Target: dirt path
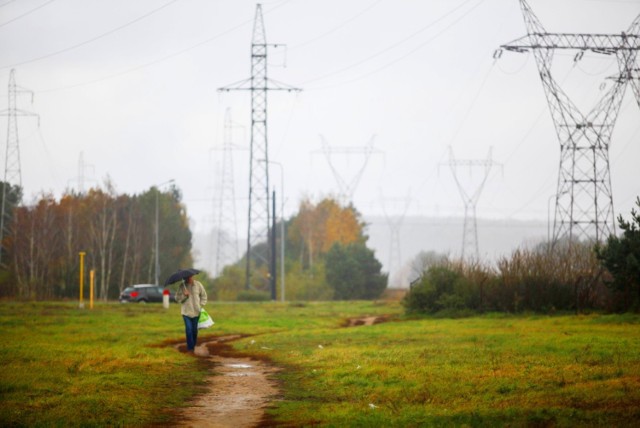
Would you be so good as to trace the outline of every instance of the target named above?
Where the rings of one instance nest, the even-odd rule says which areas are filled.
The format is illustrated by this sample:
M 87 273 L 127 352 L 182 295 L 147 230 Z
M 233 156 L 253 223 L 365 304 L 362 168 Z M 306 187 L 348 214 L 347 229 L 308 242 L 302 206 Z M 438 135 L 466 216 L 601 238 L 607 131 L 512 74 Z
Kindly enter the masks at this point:
M 203 394 L 199 395 L 190 407 L 185 408 L 178 417 L 180 427 L 254 427 L 259 425 L 264 416 L 264 411 L 270 402 L 279 392 L 275 382 L 270 379 L 270 375 L 278 370 L 264 362 L 248 358 L 229 355 L 229 346 L 224 344 L 241 336 L 225 336 L 205 340 L 196 347 L 196 356 L 208 359 L 212 364 L 212 374 L 207 381 L 207 391 Z M 176 347 L 180 350 L 184 345 Z
M 256 427 L 264 422 L 265 410 L 270 403 L 280 392 L 271 375 L 279 370 L 263 361 L 237 356 L 227 342 L 239 339 L 241 335 L 231 335 L 218 337 L 200 339 L 200 344 L 196 347 L 195 357 L 207 359 L 211 364 L 211 375 L 207 380 L 206 392 L 200 394 L 190 406 L 183 409 L 177 416 L 178 427 L 214 427 L 218 428 L 227 427 L 239 428 L 248 427 Z M 348 319 L 342 327 L 366 326 L 388 321 L 390 316 L 383 315 Z M 174 347 L 184 353 L 186 345 L 182 343 Z

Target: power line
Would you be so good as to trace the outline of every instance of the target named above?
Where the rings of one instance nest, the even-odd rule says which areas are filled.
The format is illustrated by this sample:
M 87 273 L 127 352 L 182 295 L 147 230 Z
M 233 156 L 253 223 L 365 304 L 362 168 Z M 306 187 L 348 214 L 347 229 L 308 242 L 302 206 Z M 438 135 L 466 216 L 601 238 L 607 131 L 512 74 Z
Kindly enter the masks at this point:
M 384 0 L 377 0 L 368 6 L 364 9 L 360 11 L 355 15 L 342 22 L 336 26 L 329 30 L 313 38 L 294 46 L 289 48 L 289 52 L 295 50 L 317 41 L 339 30 L 344 27 L 348 24 L 360 17 L 383 1 Z
M 6 25 L 16 21 L 40 9 L 55 1 L 56 0 L 48 0 L 48 1 L 14 18 L 10 20 L 0 24 L 0 28 Z M 7 4 L 1 6 L 4 6 L 9 3 L 5 3 Z
M 406 37 L 369 56 L 347 66 L 324 75 L 313 78 L 302 83 L 306 84 L 320 80 L 323 80 L 336 74 L 339 74 L 356 67 L 373 59 L 403 44 L 429 29 L 438 23 L 459 10 L 465 5 L 474 0 L 466 0 L 438 18 Z M 443 31 L 419 46 L 408 54 L 401 57 L 388 64 L 383 67 L 376 70 L 361 77 L 365 77 L 377 72 L 407 57 L 435 39 L 445 31 L 449 29 L 452 25 L 450 25 Z M 461 18 L 465 16 L 472 10 L 485 0 L 480 0 L 476 5 L 455 21 L 454 24 L 458 22 Z
M 176 2 L 178 0 L 172 0 L 159 7 L 148 12 L 143 15 L 136 18 L 135 19 L 92 38 L 66 48 L 20 62 L 0 67 L 0 70 L 23 65 L 39 61 L 45 59 L 67 52 L 96 41 L 132 25 L 154 14 Z
M 40 90 L 36 92 L 40 93 L 48 93 L 71 89 L 98 83 L 120 77 L 127 74 L 155 65 L 178 56 L 209 43 L 237 30 L 252 22 L 252 20 L 246 20 L 233 27 L 204 40 L 201 41 L 157 59 L 114 73 L 95 79 L 87 81 L 55 88 Z M 275 6 L 264 13 L 268 14 L 283 6 L 291 0 L 286 0 Z
M 495 62 L 495 60 L 492 65 L 488 70 L 483 78 L 479 87 L 477 91 L 458 126 L 455 127 L 455 132 L 451 140 L 451 145 L 455 141 L 462 128 L 467 120 L 479 97 L 486 84 L 487 81 L 493 69 Z
M 1 7 L 7 6 L 9 4 L 15 1 L 16 0 L 8 0 L 7 2 L 1 5 L 0 6 Z

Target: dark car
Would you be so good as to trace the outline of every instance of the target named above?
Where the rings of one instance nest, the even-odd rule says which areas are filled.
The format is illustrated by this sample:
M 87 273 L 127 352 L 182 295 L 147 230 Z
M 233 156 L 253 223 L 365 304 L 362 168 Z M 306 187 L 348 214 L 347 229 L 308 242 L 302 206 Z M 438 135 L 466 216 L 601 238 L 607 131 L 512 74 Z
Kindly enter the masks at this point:
M 121 303 L 133 302 L 138 303 L 149 303 L 156 302 L 163 303 L 163 293 L 166 290 L 162 287 L 150 284 L 141 284 L 125 288 L 119 297 Z M 169 300 L 174 301 L 173 293 L 168 290 L 169 294 Z

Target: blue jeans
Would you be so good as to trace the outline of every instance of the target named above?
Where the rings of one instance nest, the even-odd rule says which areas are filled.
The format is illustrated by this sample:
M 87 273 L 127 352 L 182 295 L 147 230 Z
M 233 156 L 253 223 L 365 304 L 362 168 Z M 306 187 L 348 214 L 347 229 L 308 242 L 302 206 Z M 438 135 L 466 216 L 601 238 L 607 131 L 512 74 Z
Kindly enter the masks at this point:
M 187 344 L 187 351 L 194 351 L 197 342 L 198 328 L 198 323 L 199 317 L 195 317 L 193 318 L 183 315 L 185 325 L 185 329 Z

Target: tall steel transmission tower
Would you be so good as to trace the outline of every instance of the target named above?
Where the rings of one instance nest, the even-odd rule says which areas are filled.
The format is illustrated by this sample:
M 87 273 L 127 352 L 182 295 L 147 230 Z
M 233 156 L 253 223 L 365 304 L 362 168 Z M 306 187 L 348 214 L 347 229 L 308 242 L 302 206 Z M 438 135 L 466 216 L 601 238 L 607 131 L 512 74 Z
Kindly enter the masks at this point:
M 552 243 L 562 239 L 594 239 L 600 242 L 615 233 L 615 222 L 609 163 L 609 150 L 612 134 L 627 83 L 632 73 L 640 45 L 640 14 L 627 31 L 617 34 L 586 34 L 550 33 L 546 31 L 525 0 L 519 0 L 527 29 L 527 35 L 500 47 L 504 49 L 517 52 L 533 51 L 560 145 L 560 159 Z M 554 50 L 565 50 L 590 51 L 594 53 L 616 56 L 621 78 L 615 79 L 613 84 L 591 111 L 585 115 L 572 102 L 552 76 L 551 70 Z
M 410 196 L 405 197 L 407 198 L 399 199 L 381 198 L 382 207 L 390 233 L 389 256 L 389 263 L 388 267 L 389 271 L 389 285 L 391 285 L 392 279 L 392 275 L 394 276 L 393 280 L 402 286 L 403 278 L 400 277 L 402 264 L 402 259 L 400 233 L 408 209 L 411 202 Z M 391 216 L 387 211 L 387 205 L 393 205 L 397 207 L 402 207 L 402 213 Z
M 69 181 L 78 181 L 78 195 L 84 195 L 85 191 L 85 185 L 86 181 L 91 181 L 95 182 L 95 179 L 89 178 L 89 180 L 86 176 L 86 171 L 89 169 L 95 172 L 94 166 L 86 163 L 84 159 L 84 155 L 83 152 L 80 152 L 78 163 L 78 175 L 77 179 Z
M 225 264 L 235 261 L 239 258 L 237 220 L 236 214 L 235 195 L 233 152 L 234 146 L 233 130 L 234 126 L 231 117 L 231 112 L 228 107 L 225 113 L 224 132 L 222 154 L 222 162 L 220 170 L 219 184 L 217 206 L 218 212 L 215 265 L 216 275 L 220 275 Z
M 7 139 L 6 144 L 5 166 L 0 217 L 0 264 L 2 261 L 2 255 L 4 247 L 4 238 L 8 232 L 5 220 L 8 214 L 9 204 L 6 200 L 8 195 L 8 186 L 13 185 L 21 189 L 22 185 L 21 166 L 18 128 L 18 116 L 34 116 L 40 118 L 37 114 L 17 108 L 17 96 L 21 93 L 25 93 L 30 94 L 33 102 L 33 92 L 27 89 L 17 86 L 15 79 L 15 70 L 11 69 L 8 87 L 8 109 L 0 111 L 0 115 L 8 117 Z
M 463 237 L 461 258 L 464 260 L 479 261 L 479 249 L 477 227 L 476 208 L 478 200 L 486 182 L 492 167 L 496 164 L 492 159 L 492 148 L 489 149 L 487 160 L 465 160 L 455 159 L 452 148 L 450 147 L 450 156 L 448 164 L 451 170 L 463 201 L 464 205 L 464 214 Z M 481 181 L 477 184 L 473 188 L 469 189 L 470 185 L 462 183 L 458 171 L 458 167 L 466 167 L 470 171 L 475 168 L 479 168 L 483 170 L 483 175 Z
M 338 196 L 339 202 L 344 205 L 352 203 L 355 192 L 369 160 L 373 153 L 382 153 L 374 148 L 374 143 L 375 135 L 371 137 L 368 143 L 362 147 L 331 147 L 327 142 L 325 138 L 321 135 L 322 151 L 330 167 L 338 186 L 339 193 Z M 348 157 L 354 155 L 361 155 L 364 159 L 359 167 L 355 168 L 355 173 L 351 175 L 351 179 L 345 179 L 344 175 L 344 171 L 340 171 L 335 165 L 333 159 L 334 154 L 346 155 Z
M 254 268 L 265 265 L 270 266 L 270 256 L 275 258 L 275 254 L 270 255 L 269 245 L 256 245 L 268 242 L 271 216 L 270 211 L 269 178 L 269 164 L 267 121 L 267 92 L 275 90 L 298 91 L 301 90 L 272 80 L 267 77 L 267 58 L 268 48 L 281 46 L 276 44 L 267 44 L 261 4 L 257 4 L 251 46 L 251 77 L 226 87 L 217 89 L 220 91 L 247 90 L 251 92 L 251 131 L 249 177 L 249 197 L 245 286 L 248 290 L 251 286 L 251 277 Z

